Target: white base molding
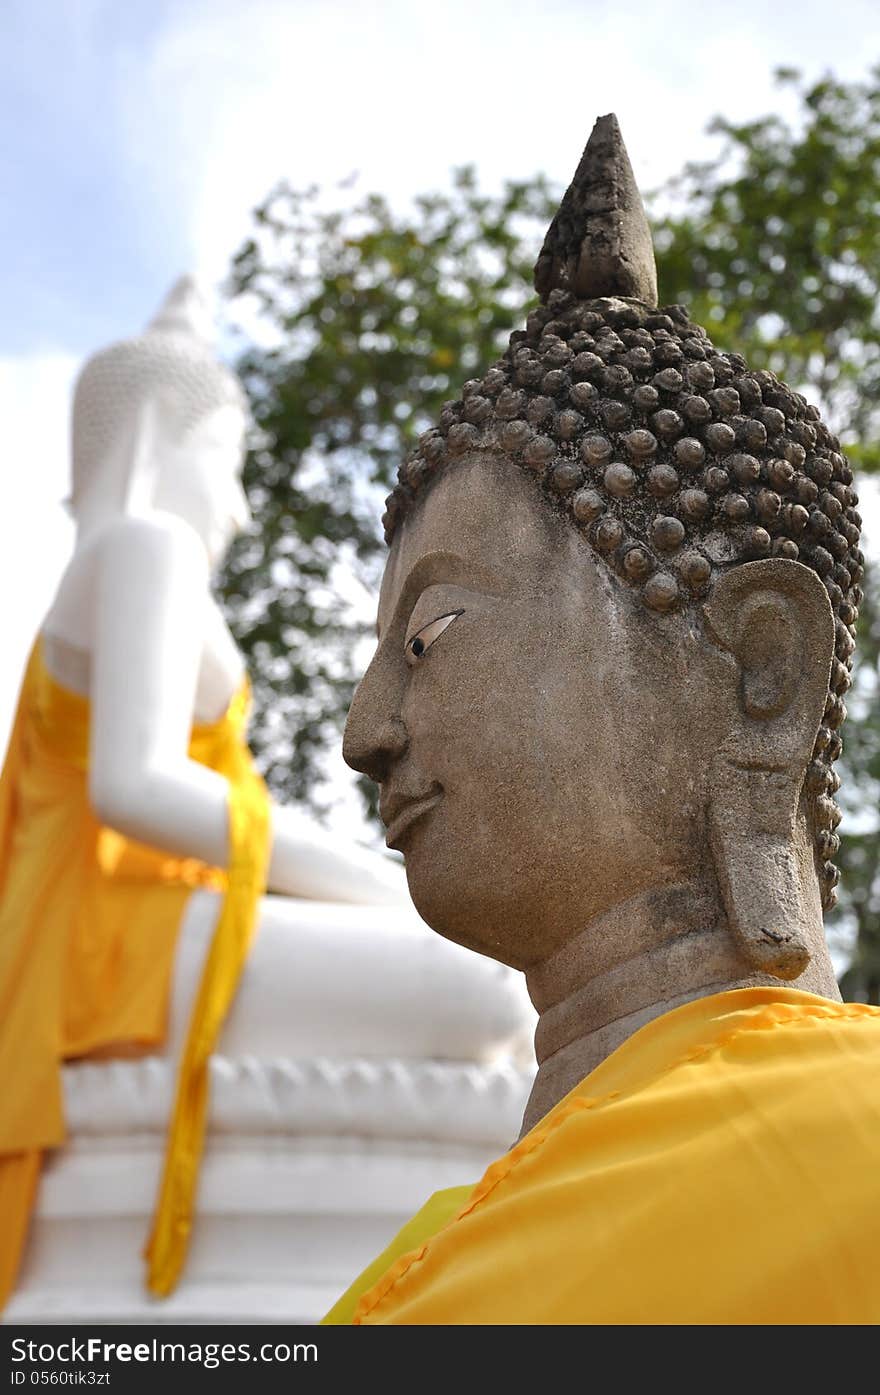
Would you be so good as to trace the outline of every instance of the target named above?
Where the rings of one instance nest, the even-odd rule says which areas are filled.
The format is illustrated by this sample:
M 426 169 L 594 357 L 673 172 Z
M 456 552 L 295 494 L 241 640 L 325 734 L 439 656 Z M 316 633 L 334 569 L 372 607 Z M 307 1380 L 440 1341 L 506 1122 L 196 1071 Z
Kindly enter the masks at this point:
M 197 1215 L 187 1266 L 177 1291 L 164 1301 L 145 1294 L 143 1252 L 162 1158 L 164 1103 L 172 1082 L 168 1064 L 152 1057 L 146 1061 L 82 1065 L 65 1070 L 73 1139 L 44 1166 L 36 1213 L 18 1287 L 3 1316 L 6 1323 L 304 1323 L 318 1319 L 435 1189 L 475 1181 L 516 1136 L 532 1075 L 509 1065 L 475 1066 L 436 1062 L 214 1062 L 214 1120 L 202 1168 Z M 103 1120 L 126 1118 L 136 1126 L 126 1133 L 97 1131 Z
M 201 892 L 192 898 L 181 934 L 166 1051 L 160 1055 L 69 1064 L 63 1071 L 68 1143 L 46 1158 L 19 1282 L 2 1318 L 7 1323 L 302 1323 L 318 1320 L 433 1191 L 474 1181 L 516 1138 L 535 1067 L 526 1067 L 535 1017 L 519 974 L 437 938 L 412 915 L 380 908 L 320 905 L 270 898 L 234 1007 L 212 1060 L 210 1118 L 189 1258 L 175 1294 L 162 1301 L 145 1293 L 143 1250 L 149 1231 L 172 1103 L 176 1063 L 200 966 L 216 915 L 216 900 Z

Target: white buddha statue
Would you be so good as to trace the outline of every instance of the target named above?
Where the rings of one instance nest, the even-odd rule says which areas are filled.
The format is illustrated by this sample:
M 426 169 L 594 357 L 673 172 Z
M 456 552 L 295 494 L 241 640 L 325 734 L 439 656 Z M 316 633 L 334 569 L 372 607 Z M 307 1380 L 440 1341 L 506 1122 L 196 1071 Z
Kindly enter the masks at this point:
M 101 351 L 87 363 L 77 383 L 73 417 L 73 511 L 77 528 L 75 551 L 41 630 L 46 666 L 59 683 L 90 698 L 93 713 L 89 757 L 89 786 L 92 802 L 103 821 L 129 837 L 218 867 L 227 859 L 227 791 L 224 779 L 186 756 L 190 726 L 219 719 L 243 681 L 244 663 L 209 587 L 210 575 L 234 535 L 251 520 L 240 481 L 247 419 L 245 400 L 235 377 L 213 357 L 207 309 L 191 277 L 176 284 L 144 335 Z M 355 844 L 343 845 L 288 807 L 272 805 L 269 889 L 283 895 L 359 903 L 408 904 L 403 868 Z
M 230 1181 L 210 1135 L 199 1209 L 212 1207 L 211 1176 L 245 1216 L 262 1205 L 265 1133 L 280 1126 L 352 1137 L 345 1167 L 361 1159 L 363 1132 L 420 1145 L 422 1170 L 402 1167 L 417 1195 L 400 1184 L 389 1217 L 444 1181 L 443 1160 L 430 1151 L 438 1142 L 490 1156 L 514 1122 L 524 1080 L 515 1067 L 490 1063 L 528 1036 L 534 1018 L 516 975 L 431 934 L 411 906 L 402 869 L 390 859 L 326 833 L 297 811 L 267 801 L 244 744 L 244 664 L 210 588 L 210 576 L 233 535 L 251 520 L 240 480 L 248 412 L 237 378 L 215 360 L 208 308 L 193 281 L 177 283 L 145 334 L 95 354 L 78 377 L 73 414 L 73 490 L 76 543 L 29 667 L 0 793 L 0 833 L 17 818 L 20 854 L 0 874 L 0 942 L 29 944 L 18 970 L 0 954 L 0 999 L 6 984 L 26 1031 L 42 1020 L 49 1038 L 54 1013 L 66 1022 L 62 1098 L 52 1098 L 49 1059 L 0 1110 L 0 1191 L 21 1214 L 17 1245 L 0 1258 L 0 1293 L 11 1291 L 26 1229 L 24 1198 L 45 1161 L 31 1240 L 10 1315 L 38 1320 L 49 1286 L 58 1315 L 138 1316 L 155 1310 L 136 1294 L 139 1252 L 152 1210 L 176 1072 L 178 1083 L 172 1140 L 183 1113 L 207 1112 L 207 1051 L 224 1133 L 238 1139 L 248 1181 Z M 71 1255 L 59 1238 L 56 1221 L 72 1207 L 89 1234 L 104 1234 L 93 1269 L 97 1294 L 106 1274 L 121 1306 L 109 1311 L 103 1298 L 70 1306 Z M 143 1135 L 146 1109 L 151 1145 L 119 1182 L 97 1186 L 78 1171 L 82 1139 Z M 184 1261 L 191 1220 L 169 1180 L 170 1145 L 164 1173 L 165 1245 L 179 1249 L 152 1291 L 168 1294 Z M 325 1292 L 382 1238 L 385 1197 L 376 1226 L 342 1246 Z M 200 1251 L 198 1217 L 193 1228 L 201 1314 L 211 1317 L 211 1225 Z M 37 751 L 51 776 L 41 807 L 54 826 L 25 828 Z M 240 896 L 244 858 L 251 929 L 232 929 L 234 966 L 229 959 L 230 903 Z M 241 1274 L 247 1286 L 272 1244 L 257 1225 Z M 74 904 L 79 908 L 55 995 L 46 990 Z M 0 1078 L 12 1079 L 14 1012 L 0 1041 Z M 100 868 L 86 889 L 68 875 L 85 848 Z M 495 1080 L 496 1108 L 467 1124 L 484 1082 Z M 45 861 L 76 824 L 78 840 L 55 869 Z M 55 887 L 48 905 L 36 909 L 27 889 L 45 880 Z M 186 1098 L 201 1043 L 201 1104 Z M 105 1234 L 94 1223 L 114 1195 L 119 1203 Z M 325 1295 L 301 1298 L 299 1316 L 317 1314 Z M 309 1213 L 310 1192 L 298 1185 L 291 1207 Z M 439 1087 L 439 1123 L 426 1115 L 425 1100 Z M 367 1170 L 355 1211 L 372 1206 Z M 432 1084 L 408 1088 L 414 1061 Z M 174 1311 L 192 1313 L 185 1282 Z M 139 1002 L 107 1007 L 114 992 Z M 65 1118 L 74 1144 L 60 1149 Z M 225 932 L 228 962 L 215 962 Z

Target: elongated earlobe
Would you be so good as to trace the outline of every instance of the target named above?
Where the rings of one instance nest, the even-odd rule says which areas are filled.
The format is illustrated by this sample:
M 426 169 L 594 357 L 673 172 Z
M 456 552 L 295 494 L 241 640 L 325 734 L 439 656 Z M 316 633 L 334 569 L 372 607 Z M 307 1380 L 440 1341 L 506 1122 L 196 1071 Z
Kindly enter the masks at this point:
M 826 701 L 834 641 L 834 621 L 826 591 L 813 571 L 794 561 L 775 559 L 735 567 L 717 582 L 703 610 L 711 637 L 737 660 L 733 727 L 714 756 L 709 807 L 710 842 L 729 925 L 738 946 L 755 968 L 784 979 L 794 979 L 806 970 L 810 957 L 805 930 L 815 914 L 818 890 L 805 884 L 809 874 L 798 854 L 796 824 L 802 787 Z

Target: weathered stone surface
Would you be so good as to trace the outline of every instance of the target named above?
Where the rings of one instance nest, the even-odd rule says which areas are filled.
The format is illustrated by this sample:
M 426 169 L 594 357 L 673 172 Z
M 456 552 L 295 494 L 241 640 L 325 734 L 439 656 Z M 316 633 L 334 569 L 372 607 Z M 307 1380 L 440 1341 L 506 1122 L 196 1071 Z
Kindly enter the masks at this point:
M 822 931 L 822 909 L 834 903 L 837 806 L 833 799 L 862 570 L 851 470 L 813 408 L 768 372 L 750 373 L 739 354 L 721 354 L 680 305 L 655 311 L 644 281 L 638 299 L 585 280 L 576 232 L 600 215 L 591 178 L 614 182 L 611 128 L 596 133 L 546 242 L 537 280 L 545 300 L 474 392 L 487 401 L 490 374 L 496 407 L 481 419 L 481 437 L 418 492 L 396 491 L 379 613 L 381 643 L 352 703 L 343 750 L 349 763 L 379 782 L 394 844 L 404 850 L 411 894 L 424 919 L 443 935 L 523 969 L 541 1018 L 536 1041 L 540 1070 L 524 1124 L 527 1128 L 636 1027 L 679 1002 L 727 987 L 784 980 L 833 998 L 838 993 Z M 407 642 L 441 616 L 454 616 L 414 666 L 403 656 Z M 463 400 L 444 410 L 439 429 L 448 436 L 462 418 Z M 413 801 L 413 819 L 400 828 L 399 801 Z
M 544 301 L 555 287 L 568 290 L 583 298 L 612 296 L 631 297 L 653 306 L 657 304 L 657 276 L 650 230 L 616 116 L 609 114 L 596 122 L 573 179 L 552 222 L 535 269 L 535 286 Z

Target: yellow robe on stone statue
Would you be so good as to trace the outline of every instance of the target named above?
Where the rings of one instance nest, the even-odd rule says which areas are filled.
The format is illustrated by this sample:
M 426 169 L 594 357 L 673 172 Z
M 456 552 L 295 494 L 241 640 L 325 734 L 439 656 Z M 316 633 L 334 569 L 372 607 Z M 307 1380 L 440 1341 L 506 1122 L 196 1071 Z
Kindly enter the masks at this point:
M 38 640 L 27 667 L 0 786 L 0 1308 L 13 1287 L 38 1179 L 41 1153 L 65 1140 L 60 1068 L 64 1060 L 160 1045 L 165 1035 L 176 940 L 187 898 L 194 887 L 212 887 L 223 892 L 223 904 L 205 966 L 181 1063 L 162 1185 L 149 1247 L 149 1285 L 159 1295 L 171 1291 L 185 1257 L 206 1118 L 209 1056 L 235 991 L 253 931 L 268 860 L 269 806 L 264 784 L 255 769 L 244 737 L 250 696 L 245 684 L 218 722 L 193 726 L 189 756 L 225 776 L 229 783 L 229 874 L 143 846 L 97 823 L 88 796 L 89 702 L 58 684 L 46 669 Z
M 326 1324 L 877 1324 L 880 1315 L 880 1008 L 838 1003 L 792 989 L 766 987 L 725 992 L 687 1004 L 649 1023 L 614 1052 L 473 1186 L 437 1193 L 324 1318 Z

